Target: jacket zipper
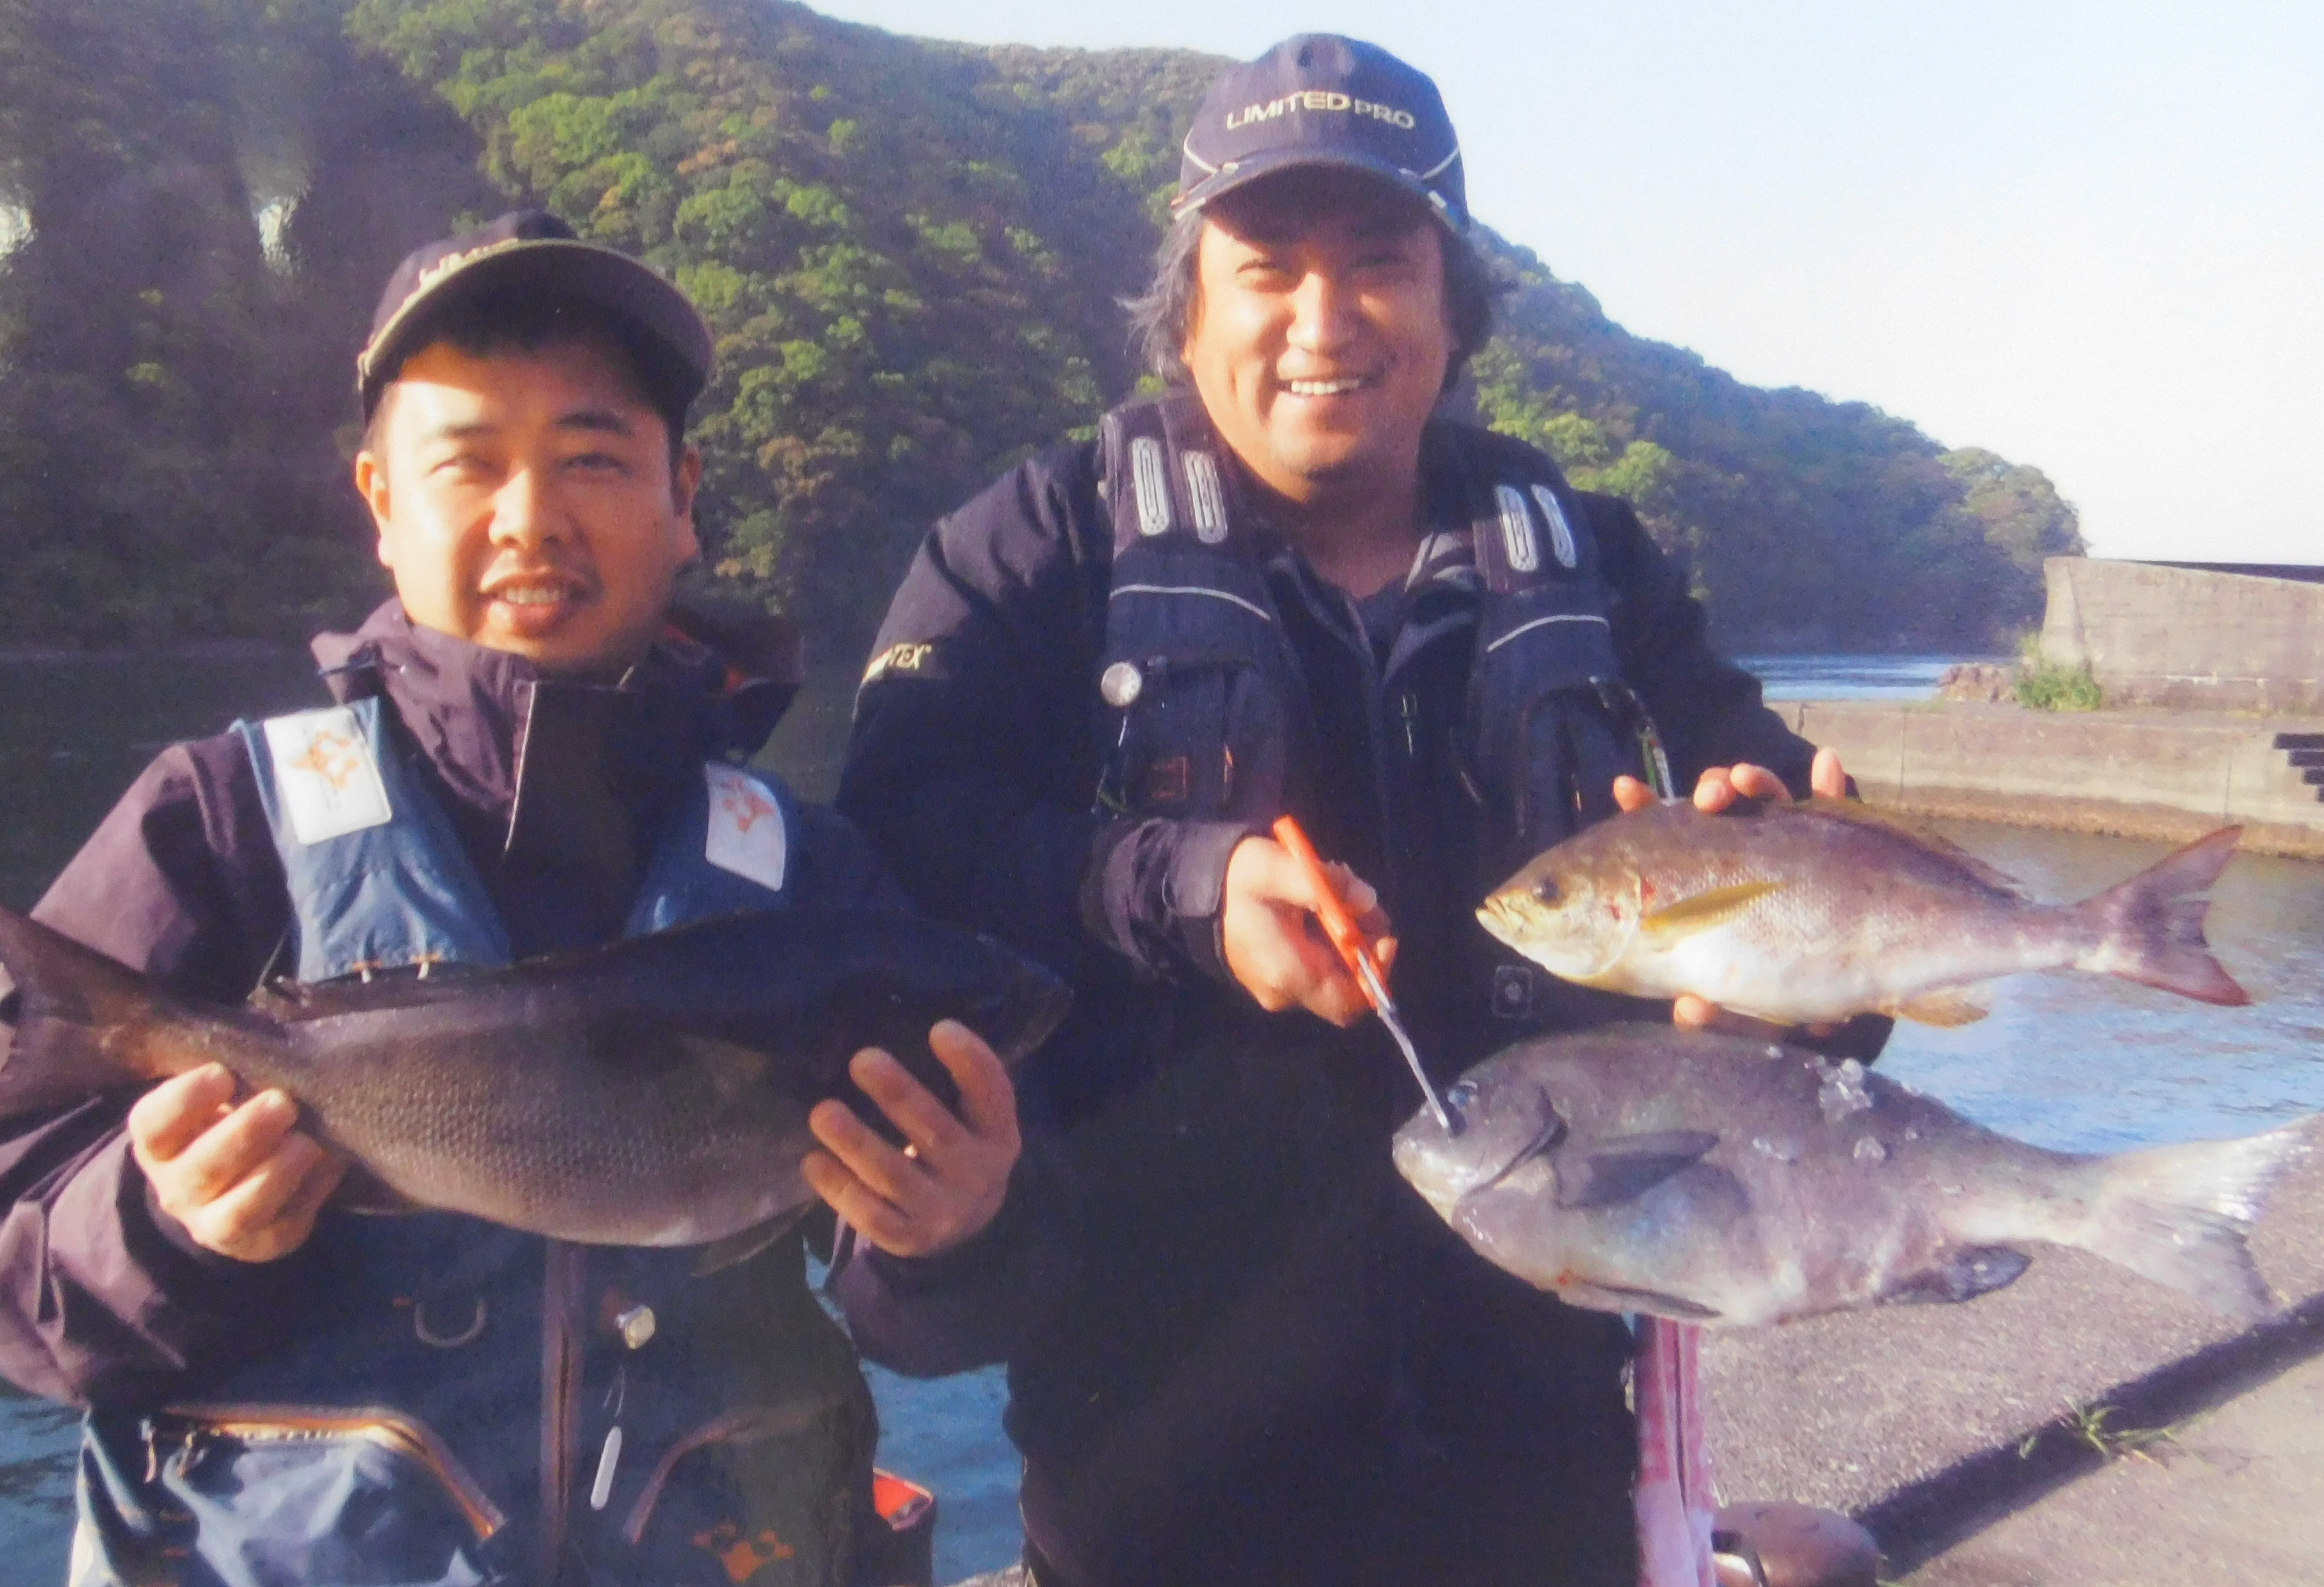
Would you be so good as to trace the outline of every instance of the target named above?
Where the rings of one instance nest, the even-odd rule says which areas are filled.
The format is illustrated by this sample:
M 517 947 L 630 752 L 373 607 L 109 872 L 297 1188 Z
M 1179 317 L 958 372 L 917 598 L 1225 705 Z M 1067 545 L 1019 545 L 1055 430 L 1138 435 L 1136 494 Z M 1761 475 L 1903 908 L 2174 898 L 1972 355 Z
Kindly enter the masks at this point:
M 244 1445 L 335 1442 L 355 1437 L 378 1445 L 417 1463 L 435 1477 L 463 1513 L 479 1540 L 490 1539 L 504 1524 L 503 1513 L 431 1429 L 400 1412 L 383 1408 L 349 1408 L 293 1405 L 193 1402 L 169 1406 L 161 1415 L 182 1423 L 188 1467 L 196 1463 L 196 1447 L 208 1438 L 225 1438 Z
M 581 1381 L 586 1342 L 581 1320 L 585 1249 L 569 1243 L 550 1239 L 546 1244 L 543 1308 L 540 1567 L 536 1578 L 540 1587 L 555 1587 L 560 1576 L 577 1447 Z

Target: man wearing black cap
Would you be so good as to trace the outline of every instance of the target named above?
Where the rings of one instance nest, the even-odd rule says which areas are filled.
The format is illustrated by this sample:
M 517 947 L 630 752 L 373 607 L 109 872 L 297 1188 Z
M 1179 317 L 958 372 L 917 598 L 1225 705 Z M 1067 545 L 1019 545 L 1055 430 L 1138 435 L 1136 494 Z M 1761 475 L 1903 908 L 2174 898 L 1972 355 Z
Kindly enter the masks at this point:
M 1433 83 L 1377 47 L 1308 35 L 1222 74 L 1188 133 L 1175 216 L 1135 318 L 1165 391 L 1108 414 L 1094 442 L 1039 454 L 934 528 L 894 601 L 862 688 L 840 800 L 925 907 L 1009 937 L 1071 975 L 1081 995 L 1067 1029 L 1019 1079 L 1029 1172 L 1044 1208 L 974 1306 L 870 1313 L 859 1342 L 907 1370 L 1007 1358 L 1031 1573 L 1072 1587 L 1176 1582 L 1622 1583 L 1637 1578 L 1630 1494 L 1637 1445 L 1621 1381 L 1629 1339 L 1619 1318 L 1568 1308 L 1475 1259 L 1394 1175 L 1388 1142 L 1420 1100 L 1404 1064 L 1313 921 L 1318 897 L 1268 829 L 1296 814 L 1374 932 L 1395 931 L 1394 991 L 1438 1084 L 1508 1041 L 1623 1014 L 1621 1002 L 1552 981 L 1496 945 L 1472 918 L 1477 900 L 1541 847 L 1646 795 L 1650 772 L 1697 779 L 1699 803 L 1844 784 L 1706 645 L 1702 614 L 1626 504 L 1572 490 L 1546 455 L 1435 413 L 1492 318 L 1490 279 L 1469 243 L 1459 150 Z
M 392 278 L 357 368 L 366 439 L 355 472 L 398 592 L 355 632 L 315 641 L 334 702 L 166 750 L 42 900 L 40 918 L 192 995 L 237 1003 L 263 978 L 420 974 L 443 962 L 484 967 L 743 909 L 900 902 L 849 826 L 746 768 L 796 685 L 791 656 L 737 627 L 715 647 L 670 609 L 673 579 L 696 552 L 691 505 L 701 466 L 684 422 L 712 367 L 711 335 L 687 299 L 647 267 L 531 213 L 415 252 Z M 0 1368 L 22 1387 L 88 1406 L 73 1582 L 826 1583 L 908 1580 L 910 1547 L 874 1512 L 872 1407 L 851 1348 L 805 1285 L 798 1234 L 697 1277 L 698 1252 L 574 1247 L 450 1214 L 360 1218 L 336 1201 L 347 1165 L 300 1128 L 296 1104 L 210 1066 L 152 1089 L 8 1121 L 0 1136 Z M 858 1054 L 854 1077 L 919 1149 L 908 1161 L 837 1102 L 818 1107 L 807 1176 L 900 1275 L 968 1243 L 999 1208 L 1017 1146 L 1010 1081 L 989 1050 L 960 1027 L 939 1026 L 932 1042 L 962 1087 L 964 1122 L 929 1133 L 935 1100 L 883 1053 Z

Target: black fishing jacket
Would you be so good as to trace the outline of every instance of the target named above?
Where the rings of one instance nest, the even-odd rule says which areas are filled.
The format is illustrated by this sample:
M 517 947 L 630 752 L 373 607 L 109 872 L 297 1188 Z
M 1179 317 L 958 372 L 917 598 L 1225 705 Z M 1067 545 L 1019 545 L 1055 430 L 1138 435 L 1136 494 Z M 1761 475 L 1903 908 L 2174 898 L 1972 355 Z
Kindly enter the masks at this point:
M 981 1311 L 960 1302 L 878 1315 L 860 1342 L 908 1369 L 1006 1356 L 1029 1541 L 1052 1574 L 1069 1584 L 1306 1579 L 1484 1582 L 1635 1579 L 1628 1494 L 1636 1450 L 1619 1382 L 1628 1338 L 1618 1320 L 1563 1307 L 1468 1253 L 1392 1173 L 1387 1142 L 1418 1098 L 1376 1023 L 1340 1032 L 1304 1014 L 1262 1015 L 1224 972 L 1217 934 L 1224 869 L 1234 845 L 1285 809 L 1379 889 L 1401 938 L 1395 987 L 1430 1067 L 1444 1079 L 1514 1038 L 1642 1007 L 1499 973 L 1515 968 L 1472 918 L 1531 797 L 1564 806 L 1532 829 L 1541 842 L 1612 809 L 1601 779 L 1636 763 L 1637 731 L 1650 719 L 1682 786 L 1706 766 L 1752 760 L 1805 793 L 1812 750 L 1760 705 L 1757 683 L 1715 655 L 1683 580 L 1623 502 L 1567 489 L 1546 457 L 1470 430 L 1432 428 L 1423 456 L 1431 526 L 1405 587 L 1358 606 L 1230 503 L 1235 535 L 1204 534 L 1212 482 L 1183 473 L 1184 439 L 1165 435 L 1143 480 L 1117 419 L 1111 439 L 1036 456 L 934 528 L 893 601 L 862 687 L 839 802 L 925 908 L 1007 938 L 1072 977 L 1081 999 L 1066 1029 L 1019 1081 L 1047 1201 L 1033 1255 L 994 1271 Z M 1517 626 L 1491 589 L 1507 489 L 1532 535 L 1536 572 L 1588 575 L 1544 609 L 1595 619 L 1594 650 L 1544 652 L 1542 687 L 1498 712 L 1477 704 L 1483 648 Z M 1257 639 L 1200 620 L 1150 653 L 1168 618 L 1125 643 L 1119 610 L 1154 589 L 1195 591 Z M 1497 781 L 1489 765 L 1531 702 L 1548 766 Z M 1141 674 L 1129 706 L 1101 677 L 1125 660 Z

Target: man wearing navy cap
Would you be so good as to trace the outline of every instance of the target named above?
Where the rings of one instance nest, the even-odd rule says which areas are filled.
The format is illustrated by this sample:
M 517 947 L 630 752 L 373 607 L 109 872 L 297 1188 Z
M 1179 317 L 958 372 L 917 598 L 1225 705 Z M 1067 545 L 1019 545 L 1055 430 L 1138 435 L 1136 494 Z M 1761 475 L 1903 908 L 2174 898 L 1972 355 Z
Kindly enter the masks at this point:
M 712 372 L 711 334 L 684 294 L 642 264 L 530 212 L 417 250 L 391 279 L 356 371 L 366 437 L 355 471 L 397 592 L 355 631 L 315 641 L 331 702 L 164 750 L 50 889 L 36 915 L 187 995 L 233 1003 L 277 973 L 308 982 L 482 968 L 742 910 L 902 904 L 856 833 L 747 766 L 796 689 L 793 657 L 736 624 L 716 637 L 671 607 L 673 580 L 696 550 L 692 509 L 701 460 L 684 437 L 687 409 Z M 150 1582 L 303 1584 L 886 1587 L 927 1575 L 927 1547 L 874 1512 L 872 1407 L 852 1349 L 806 1284 L 798 1232 L 733 1253 L 578 1247 L 447 1213 L 362 1217 L 343 1205 L 346 1160 L 307 1132 L 295 1102 L 209 1065 L 150 1089 L 0 1121 L 0 1371 L 21 1387 L 88 1408 L 70 1580 L 78 1587 Z M 927 1290 L 936 1253 L 964 1261 L 1000 1207 L 1018 1141 L 1008 1076 L 964 1028 L 938 1026 L 932 1043 L 961 1087 L 959 1122 L 885 1054 L 857 1054 L 853 1074 L 918 1150 L 908 1160 L 838 1102 L 818 1105 L 807 1177 L 904 1280 Z M 10 986 L 0 975 L 0 1063 L 11 1050 Z
M 1491 323 L 1494 286 L 1470 241 L 1459 145 L 1433 83 L 1380 49 L 1333 36 L 1301 36 L 1220 76 L 1186 136 L 1176 213 L 1134 319 L 1163 391 L 1106 415 L 1096 440 L 1037 455 L 933 529 L 894 601 L 862 690 L 840 802 L 925 907 L 1014 940 L 1075 980 L 1076 1014 L 1019 1083 L 1042 1233 L 986 1274 L 984 1301 L 878 1314 L 859 1341 L 908 1371 L 1007 1359 L 1032 1577 L 1073 1587 L 1177 1582 L 1635 1583 L 1634 1433 L 1622 1383 L 1629 1339 L 1619 1318 L 1568 1308 L 1477 1260 L 1394 1175 L 1388 1142 L 1420 1100 L 1397 1052 L 1319 931 L 1309 881 L 1268 831 L 1296 814 L 1373 932 L 1395 931 L 1394 991 L 1438 1084 L 1512 1040 L 1615 1017 L 1668 1014 L 1553 981 L 1498 946 L 1473 920 L 1477 900 L 1540 849 L 1632 802 L 1665 757 L 1705 804 L 1843 784 L 1705 642 L 1703 615 L 1627 504 L 1572 489 L 1547 455 L 1437 413 Z

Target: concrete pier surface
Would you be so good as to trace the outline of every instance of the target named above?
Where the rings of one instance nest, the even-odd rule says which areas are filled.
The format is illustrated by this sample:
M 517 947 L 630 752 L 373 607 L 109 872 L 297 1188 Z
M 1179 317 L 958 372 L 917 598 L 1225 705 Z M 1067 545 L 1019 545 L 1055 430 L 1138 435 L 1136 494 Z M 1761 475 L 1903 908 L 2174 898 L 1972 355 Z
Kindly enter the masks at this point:
M 2324 719 L 2160 710 L 2108 710 L 2085 713 L 2033 711 L 2013 705 L 1952 702 L 1781 702 L 1773 706 L 1803 738 L 1837 749 L 1868 802 L 1915 813 L 2182 841 L 2232 822 L 2246 828 L 2242 846 L 2254 851 L 2324 858 L 2324 789 L 2309 780 L 2301 740 L 2324 745 Z
M 2013 1286 L 1972 1302 L 1841 1314 L 1774 1329 L 1707 1332 L 1703 1356 L 1711 1446 L 1721 1492 L 1729 1501 L 1785 1498 L 1851 1513 L 1882 1542 L 1889 1579 L 1923 1587 L 2148 1587 L 2152 1582 L 2273 1583 L 2324 1581 L 2324 1134 L 2310 1124 L 2311 1151 L 2279 1180 L 2251 1244 L 2264 1272 L 2287 1304 L 2274 1317 L 2246 1326 L 2081 1252 L 2033 1246 L 2034 1266 Z

